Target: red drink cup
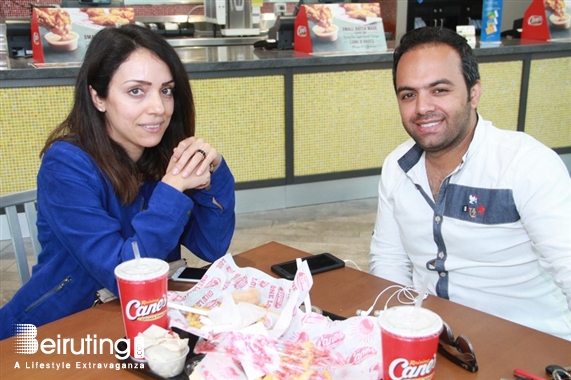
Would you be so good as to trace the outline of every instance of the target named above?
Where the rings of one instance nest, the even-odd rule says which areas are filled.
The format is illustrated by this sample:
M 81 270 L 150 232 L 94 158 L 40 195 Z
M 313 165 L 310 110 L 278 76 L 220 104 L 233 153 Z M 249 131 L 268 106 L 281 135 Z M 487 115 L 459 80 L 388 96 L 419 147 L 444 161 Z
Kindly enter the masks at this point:
M 117 280 L 126 338 L 129 339 L 131 357 L 138 360 L 144 360 L 144 347 L 141 338 L 135 339 L 139 333 L 144 331 L 153 324 L 168 330 L 167 307 L 167 293 L 169 264 L 162 260 L 153 258 L 140 258 L 140 261 L 132 260 L 121 263 L 115 269 L 115 275 Z
M 442 328 L 442 320 L 438 315 L 428 309 L 411 306 L 397 306 L 384 311 L 379 315 L 379 322 L 381 329 L 383 368 L 383 380 L 402 380 L 419 379 L 428 380 L 433 378 L 435 369 L 439 335 Z

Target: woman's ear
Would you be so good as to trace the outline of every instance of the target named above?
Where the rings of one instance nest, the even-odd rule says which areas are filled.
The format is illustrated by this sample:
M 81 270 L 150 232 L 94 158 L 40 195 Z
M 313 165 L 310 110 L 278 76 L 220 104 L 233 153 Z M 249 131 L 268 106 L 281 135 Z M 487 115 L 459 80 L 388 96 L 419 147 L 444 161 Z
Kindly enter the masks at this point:
M 97 93 L 92 87 L 93 86 L 89 86 L 89 89 L 92 101 L 96 109 L 97 109 L 101 112 L 105 112 L 105 104 L 104 100 L 99 97 Z

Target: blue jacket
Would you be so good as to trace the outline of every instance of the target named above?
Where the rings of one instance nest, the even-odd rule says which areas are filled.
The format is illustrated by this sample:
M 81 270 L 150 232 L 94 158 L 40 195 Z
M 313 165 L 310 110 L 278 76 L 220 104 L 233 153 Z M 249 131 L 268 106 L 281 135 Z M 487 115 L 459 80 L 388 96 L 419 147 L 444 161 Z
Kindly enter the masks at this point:
M 12 324 L 30 323 L 39 326 L 91 307 L 97 298 L 96 291 L 104 287 L 118 294 L 114 270 L 119 263 L 134 258 L 131 242 L 136 241 L 142 257 L 153 257 L 171 261 L 179 259 L 181 243 L 202 260 L 213 262 L 227 252 L 235 227 L 235 204 L 234 179 L 224 160 L 211 178 L 211 187 L 207 190 L 181 192 L 162 182 L 143 183 L 136 201 L 125 206 L 116 195 L 107 177 L 88 154 L 75 145 L 65 142 L 56 142 L 44 155 L 37 179 L 38 187 L 38 238 L 43 248 L 33 269 L 31 278 L 0 311 L 0 339 L 12 336 Z M 214 197 L 223 209 L 212 202 Z

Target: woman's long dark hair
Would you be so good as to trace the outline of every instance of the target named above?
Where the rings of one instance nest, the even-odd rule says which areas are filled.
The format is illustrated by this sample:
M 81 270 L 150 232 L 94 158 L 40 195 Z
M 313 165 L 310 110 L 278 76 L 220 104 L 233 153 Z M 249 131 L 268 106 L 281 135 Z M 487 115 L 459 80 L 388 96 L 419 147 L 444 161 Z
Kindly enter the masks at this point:
M 106 28 L 97 33 L 90 43 L 76 81 L 73 107 L 66 119 L 50 134 L 39 156 L 43 156 L 52 144 L 56 141 L 64 140 L 79 146 L 93 158 L 99 167 L 109 178 L 116 194 L 124 204 L 133 203 L 143 181 L 159 181 L 165 173 L 174 148 L 184 139 L 194 135 L 195 123 L 195 112 L 193 98 L 185 68 L 176 52 L 164 38 L 145 28 L 133 24 L 129 24 L 118 28 Z M 139 49 L 148 49 L 169 67 L 174 81 L 174 111 L 168 127 L 160 143 L 156 147 L 145 148 L 142 157 L 134 163 L 123 148 L 109 137 L 104 113 L 99 112 L 94 106 L 90 93 L 90 86 L 95 90 L 100 98 L 107 98 L 110 81 L 121 64 L 127 60 L 132 53 Z

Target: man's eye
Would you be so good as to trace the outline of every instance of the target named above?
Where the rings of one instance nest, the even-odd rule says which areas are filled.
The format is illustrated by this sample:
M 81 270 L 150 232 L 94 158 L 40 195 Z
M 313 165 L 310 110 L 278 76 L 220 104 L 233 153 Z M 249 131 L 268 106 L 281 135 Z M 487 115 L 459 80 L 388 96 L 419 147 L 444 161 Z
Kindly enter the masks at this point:
M 404 100 L 409 99 L 413 97 L 413 94 L 411 93 L 405 93 L 401 95 L 401 99 Z

